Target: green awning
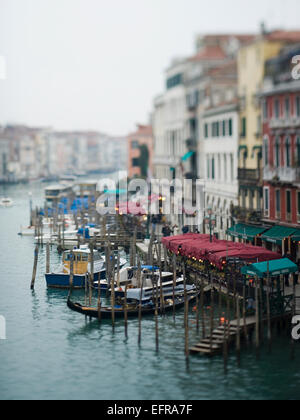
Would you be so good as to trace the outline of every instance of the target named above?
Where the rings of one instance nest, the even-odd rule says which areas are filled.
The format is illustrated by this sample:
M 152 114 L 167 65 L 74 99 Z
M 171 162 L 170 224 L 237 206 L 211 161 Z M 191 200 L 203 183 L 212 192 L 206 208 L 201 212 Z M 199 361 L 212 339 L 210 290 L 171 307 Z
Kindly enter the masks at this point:
M 297 232 L 299 230 L 296 228 L 292 228 L 281 226 L 275 226 L 262 235 L 262 239 L 267 242 L 275 243 L 276 244 L 281 245 L 283 240 L 284 239 L 288 238 Z
M 227 232 L 228 235 L 244 239 L 248 239 L 253 240 L 256 236 L 260 235 L 265 232 L 268 228 L 254 226 L 243 224 L 237 224 L 229 229 Z
M 298 266 L 288 259 L 284 257 L 284 259 L 269 261 L 269 273 L 270 277 L 274 277 L 286 274 L 294 273 L 298 272 Z M 241 271 L 243 275 L 257 276 L 261 278 L 267 277 L 268 273 L 268 262 L 263 262 L 243 267 Z
M 255 152 L 258 151 L 260 154 L 262 151 L 262 147 L 261 145 L 259 146 L 257 145 L 253 147 L 252 150 L 252 158 L 256 157 L 255 156 Z
M 296 242 L 300 242 L 300 229 L 296 229 L 298 230 L 293 234 L 292 239 L 292 241 Z
M 193 151 L 191 151 L 187 153 L 181 158 L 182 161 L 186 161 L 187 160 L 194 155 L 195 152 Z
M 238 157 L 240 157 L 241 150 L 242 151 L 244 151 L 247 155 L 248 157 L 248 147 L 245 145 L 240 145 L 238 151 Z

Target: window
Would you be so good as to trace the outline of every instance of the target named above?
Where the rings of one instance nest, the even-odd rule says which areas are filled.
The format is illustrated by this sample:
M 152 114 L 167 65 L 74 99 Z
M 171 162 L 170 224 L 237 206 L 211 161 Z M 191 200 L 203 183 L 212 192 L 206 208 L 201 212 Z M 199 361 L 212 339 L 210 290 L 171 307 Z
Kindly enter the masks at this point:
M 233 123 L 232 119 L 229 119 L 229 136 L 231 137 L 233 134 Z
M 212 161 L 212 178 L 214 181 L 215 177 L 215 159 L 213 156 Z
M 287 190 L 286 193 L 286 206 L 287 216 L 290 217 L 292 209 L 291 195 L 291 191 L 289 190 Z
M 298 222 L 299 224 L 300 216 L 300 191 L 298 191 L 297 194 L 297 210 Z
M 296 108 L 295 106 L 296 112 L 296 116 L 299 117 L 300 117 L 300 96 L 297 96 L 296 99 Z
M 133 158 L 132 161 L 132 167 L 139 167 L 139 158 Z
M 223 137 L 227 136 L 226 135 L 226 122 L 224 119 L 223 124 Z
M 274 114 L 276 119 L 279 119 L 280 117 L 280 103 L 279 99 L 276 99 L 274 105 Z
M 290 138 L 287 138 L 285 144 L 285 159 L 286 167 L 291 167 L 291 143 Z
M 277 217 L 280 217 L 281 209 L 281 190 L 276 190 L 275 194 L 276 208 Z
M 268 216 L 269 218 L 269 210 L 270 206 L 269 197 L 269 188 L 265 188 L 264 191 L 264 202 L 265 216 Z
M 265 166 L 268 166 L 269 164 L 269 140 L 270 139 L 266 138 L 264 140 L 264 160 Z
M 280 156 L 280 139 L 278 136 L 275 141 L 275 163 L 274 161 L 275 167 L 279 168 L 281 165 L 280 166 L 281 161 Z
M 264 100 L 263 103 L 263 116 L 264 120 L 267 120 L 268 118 L 268 104 L 267 100 Z
M 286 118 L 289 118 L 290 116 L 290 98 L 286 98 L 285 101 L 285 114 Z
M 242 137 L 246 137 L 247 127 L 247 125 L 246 127 L 247 123 L 246 118 L 242 118 L 242 131 L 241 135 Z
M 209 136 L 209 127 L 207 123 L 205 125 L 205 138 L 208 138 Z
M 135 140 L 131 142 L 131 148 L 134 149 L 139 149 L 139 142 Z
M 300 166 L 300 137 L 298 137 L 296 141 L 296 162 L 299 169 Z

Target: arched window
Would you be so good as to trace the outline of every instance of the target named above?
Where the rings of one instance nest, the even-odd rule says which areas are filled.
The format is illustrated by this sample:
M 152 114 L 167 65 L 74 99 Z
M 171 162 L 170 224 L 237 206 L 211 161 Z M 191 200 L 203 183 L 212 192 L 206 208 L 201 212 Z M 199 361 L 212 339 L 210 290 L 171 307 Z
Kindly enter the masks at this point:
M 274 166 L 278 168 L 279 167 L 281 166 L 280 151 L 280 138 L 278 137 L 276 137 L 275 141 L 275 145 L 274 162 Z
M 291 141 L 289 137 L 287 137 L 285 143 L 285 159 L 286 167 L 291 167 Z
M 267 136 L 264 140 L 264 160 L 265 166 L 268 166 L 269 164 L 269 139 Z

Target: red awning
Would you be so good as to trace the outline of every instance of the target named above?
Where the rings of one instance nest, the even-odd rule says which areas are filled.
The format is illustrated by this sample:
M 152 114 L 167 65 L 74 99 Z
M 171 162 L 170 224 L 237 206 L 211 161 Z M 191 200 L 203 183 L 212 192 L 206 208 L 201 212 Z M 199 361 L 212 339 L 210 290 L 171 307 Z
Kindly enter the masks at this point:
M 280 255 L 274 252 L 269 251 L 264 248 L 238 243 L 234 243 L 230 241 L 223 241 L 214 239 L 213 242 L 210 242 L 210 236 L 190 233 L 188 234 L 165 238 L 162 241 L 165 246 L 172 252 L 177 254 L 180 247 L 180 254 L 189 258 L 205 259 L 221 268 L 224 262 L 228 258 L 234 258 L 239 259 L 242 261 L 253 263 L 254 262 L 263 262 L 263 261 L 279 259 Z
M 279 259 L 280 255 L 277 253 L 258 247 L 244 245 L 243 248 L 230 249 L 229 251 L 224 251 L 212 254 L 209 257 L 209 261 L 214 264 L 221 268 L 223 263 L 229 258 L 235 258 L 248 263 L 254 263 L 267 261 Z M 241 244 L 235 244 L 238 245 L 243 245 Z

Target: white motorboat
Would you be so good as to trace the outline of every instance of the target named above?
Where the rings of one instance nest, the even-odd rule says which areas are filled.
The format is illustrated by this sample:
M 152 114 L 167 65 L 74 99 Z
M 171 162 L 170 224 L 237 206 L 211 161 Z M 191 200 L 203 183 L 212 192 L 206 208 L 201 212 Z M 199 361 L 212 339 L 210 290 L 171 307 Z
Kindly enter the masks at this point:
M 3 207 L 11 207 L 13 206 L 13 202 L 12 199 L 8 198 L 2 198 L 0 201 L 0 206 Z

